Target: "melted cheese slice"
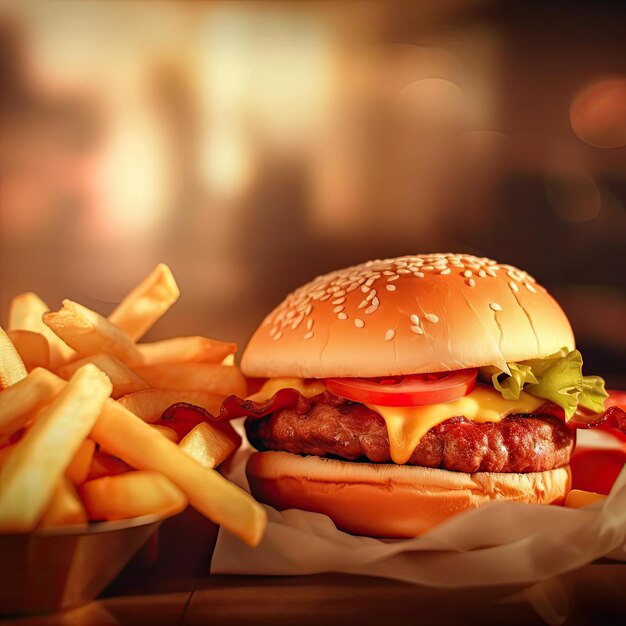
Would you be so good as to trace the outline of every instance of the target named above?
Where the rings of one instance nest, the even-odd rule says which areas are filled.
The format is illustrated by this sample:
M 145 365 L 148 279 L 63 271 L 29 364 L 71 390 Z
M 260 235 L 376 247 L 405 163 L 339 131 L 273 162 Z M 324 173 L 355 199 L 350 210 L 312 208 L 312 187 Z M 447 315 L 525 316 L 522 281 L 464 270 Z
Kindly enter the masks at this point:
M 247 399 L 256 402 L 263 402 L 268 400 L 280 390 L 284 388 L 293 388 L 300 392 L 302 396 L 309 398 L 324 392 L 325 386 L 321 380 L 307 380 L 295 377 L 284 377 L 280 378 L 272 378 L 267 380 L 258 392 L 248 397 Z
M 396 464 L 406 464 L 422 437 L 432 428 L 452 417 L 463 416 L 467 419 L 476 422 L 499 422 L 509 414 L 534 412 L 545 401 L 523 392 L 518 400 L 506 400 L 493 388 L 479 384 L 470 394 L 451 402 L 417 407 L 393 407 L 367 404 L 366 406 L 380 414 L 386 423 L 390 444 L 391 457 Z M 248 398 L 253 401 L 262 402 L 269 399 L 279 390 L 285 388 L 294 388 L 306 397 L 311 397 L 323 392 L 325 388 L 321 380 L 307 380 L 295 378 L 270 378 L 258 392 Z
M 432 428 L 452 417 L 463 416 L 467 419 L 476 422 L 498 422 L 508 415 L 514 413 L 531 413 L 542 404 L 543 400 L 522 392 L 518 400 L 506 400 L 495 390 L 487 386 L 478 385 L 469 395 L 447 403 L 417 407 L 392 407 L 367 404 L 367 406 L 381 415 L 386 423 L 389 437 L 391 457 L 396 464 L 406 464 L 422 437 Z

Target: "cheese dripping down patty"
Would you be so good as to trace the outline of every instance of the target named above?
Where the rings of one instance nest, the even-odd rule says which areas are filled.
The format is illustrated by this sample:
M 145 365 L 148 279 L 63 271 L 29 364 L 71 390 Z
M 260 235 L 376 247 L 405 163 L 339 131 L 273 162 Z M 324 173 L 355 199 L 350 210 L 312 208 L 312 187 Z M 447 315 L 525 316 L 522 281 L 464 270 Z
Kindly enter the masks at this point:
M 508 415 L 515 414 L 533 413 L 544 401 L 522 391 L 518 400 L 506 400 L 493 388 L 483 385 L 477 385 L 475 389 L 467 395 L 446 403 L 412 407 L 393 407 L 370 404 L 364 405 L 381 415 L 386 424 L 392 460 L 397 464 L 406 464 L 422 438 L 431 429 L 454 416 L 462 416 L 471 421 L 479 423 L 488 422 L 499 422 Z M 307 398 L 317 395 L 325 390 L 323 382 L 319 380 L 308 381 L 300 378 L 274 378 L 268 380 L 258 392 L 247 399 L 257 402 L 267 401 L 279 390 L 285 388 L 294 388 Z

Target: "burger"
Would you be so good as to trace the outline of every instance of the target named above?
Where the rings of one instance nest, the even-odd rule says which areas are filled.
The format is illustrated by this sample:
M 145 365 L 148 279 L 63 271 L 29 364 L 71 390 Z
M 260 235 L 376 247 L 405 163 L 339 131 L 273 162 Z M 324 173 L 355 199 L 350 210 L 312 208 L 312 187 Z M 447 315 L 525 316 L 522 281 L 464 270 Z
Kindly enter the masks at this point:
M 606 394 L 601 377 L 582 375 L 582 355 L 576 350 L 571 326 L 561 307 L 532 276 L 512 266 L 465 254 L 427 254 L 371 261 L 320 276 L 291 293 L 263 322 L 247 345 L 241 365 L 245 375 L 262 380 L 257 392 L 245 399 L 230 397 L 223 404 L 220 419 L 244 416 L 247 437 L 257 451 L 248 460 L 247 475 L 253 496 L 279 510 L 294 508 L 326 514 L 345 532 L 378 537 L 414 537 L 459 512 L 497 500 L 547 504 L 562 504 L 571 484 L 569 461 L 575 445 L 575 428 L 617 418 L 603 407 Z

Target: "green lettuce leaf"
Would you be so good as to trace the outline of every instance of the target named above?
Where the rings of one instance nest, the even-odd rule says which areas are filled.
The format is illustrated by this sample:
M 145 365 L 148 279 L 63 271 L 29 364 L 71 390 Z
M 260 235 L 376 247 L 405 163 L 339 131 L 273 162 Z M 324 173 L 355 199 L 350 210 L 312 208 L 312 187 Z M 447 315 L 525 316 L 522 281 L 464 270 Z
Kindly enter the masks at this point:
M 608 395 L 605 389 L 605 382 L 600 376 L 584 376 L 582 390 L 578 399 L 579 405 L 591 410 L 596 413 L 601 413 L 604 409 L 604 402 Z
M 526 364 L 508 364 L 511 372 L 510 376 L 506 376 L 504 372 L 498 372 L 492 375 L 491 379 L 493 385 L 502 395 L 506 400 L 515 400 L 519 399 L 521 391 L 526 383 L 537 383 L 538 381 L 532 371 L 531 367 Z
M 537 397 L 552 401 L 563 408 L 567 419 L 571 418 L 577 409 L 579 396 L 583 386 L 582 365 L 582 356 L 579 351 L 575 350 L 564 357 L 553 359 L 549 359 L 550 363 L 541 363 L 538 374 L 538 382 L 525 387 L 526 392 Z
M 534 359 L 519 363 L 508 364 L 511 374 L 509 375 L 495 367 L 481 368 L 481 375 L 490 377 L 493 385 L 505 399 L 512 400 L 518 399 L 522 391 L 557 404 L 563 408 L 567 419 L 571 418 L 579 406 L 598 412 L 604 411 L 604 401 L 608 396 L 605 390 L 603 379 L 597 376 L 583 376 L 582 372 L 583 358 L 578 350 L 568 351 L 564 348 L 558 353 L 543 359 Z

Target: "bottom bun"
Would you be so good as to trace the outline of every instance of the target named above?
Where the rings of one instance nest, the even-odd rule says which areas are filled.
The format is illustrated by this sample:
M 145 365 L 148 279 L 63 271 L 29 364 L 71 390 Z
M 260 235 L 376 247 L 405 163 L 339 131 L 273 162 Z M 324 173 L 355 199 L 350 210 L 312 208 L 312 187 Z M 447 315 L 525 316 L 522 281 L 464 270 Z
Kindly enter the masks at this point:
M 416 537 L 454 514 L 497 500 L 504 500 L 545 504 L 561 504 L 570 489 L 571 476 L 569 467 L 534 473 L 478 473 L 470 474 L 416 466 L 351 462 L 312 456 L 301 456 L 285 452 L 259 452 L 250 457 L 246 470 L 252 494 L 259 500 L 279 510 L 295 508 L 326 514 L 332 519 L 338 528 L 350 533 L 375 537 L 403 538 Z

